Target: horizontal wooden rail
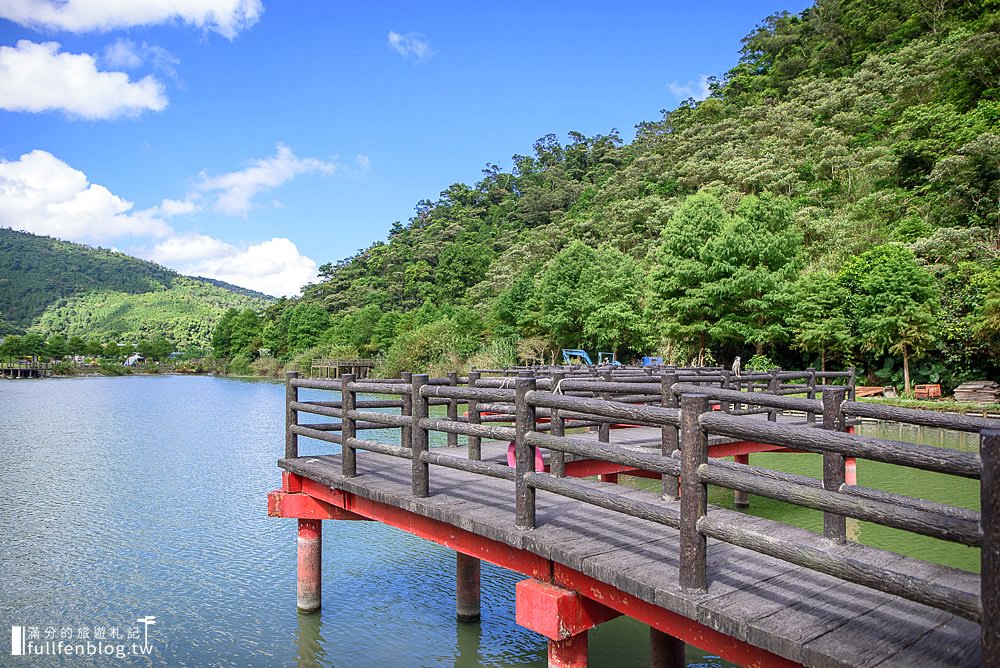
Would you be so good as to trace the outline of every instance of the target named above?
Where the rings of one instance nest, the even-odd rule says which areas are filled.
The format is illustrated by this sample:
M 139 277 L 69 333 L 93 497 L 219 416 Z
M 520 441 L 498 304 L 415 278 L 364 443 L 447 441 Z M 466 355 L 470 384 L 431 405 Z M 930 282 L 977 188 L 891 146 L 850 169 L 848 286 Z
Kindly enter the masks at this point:
M 857 485 L 841 484 L 836 491 L 848 496 L 885 502 L 937 514 L 960 518 L 967 521 L 979 523 L 982 515 L 976 511 L 899 494 Z M 756 475 L 779 481 L 823 489 L 823 483 L 821 479 L 759 467 L 755 469 Z M 712 459 L 711 463 L 713 467 L 728 468 L 732 470 L 741 470 L 745 465 L 727 461 L 723 459 Z
M 361 411 L 347 411 L 347 416 L 349 419 L 362 420 L 394 428 L 409 427 L 412 425 L 412 418 L 409 416 L 384 413 L 380 413 Z
M 978 547 L 982 541 L 978 522 L 928 511 L 904 507 L 881 500 L 853 497 L 813 486 L 780 481 L 760 475 L 757 467 L 739 464 L 731 466 L 720 466 L 711 460 L 698 468 L 698 477 L 702 482 L 730 489 L 742 491 L 814 509 L 846 516 L 940 539 Z
M 703 535 L 852 582 L 962 616 L 978 623 L 982 617 L 982 607 L 979 595 L 957 589 L 837 554 L 837 549 L 819 535 L 805 536 L 799 542 L 791 543 L 769 535 L 735 526 L 707 515 L 698 521 L 697 528 Z M 919 560 L 904 557 L 903 560 L 920 564 Z
M 734 403 L 752 404 L 752 405 L 814 413 L 822 413 L 823 408 L 822 401 L 816 400 L 782 397 L 778 395 L 761 392 L 750 393 L 727 389 L 695 386 L 689 383 L 678 383 L 673 386 L 673 392 L 677 395 L 688 393 L 704 394 L 712 399 Z
M 303 436 L 314 439 L 336 444 L 342 444 L 343 440 L 341 434 L 328 431 L 323 431 L 300 425 L 289 425 L 289 432 L 298 436 Z
M 677 409 L 627 404 L 619 404 L 611 401 L 570 397 L 546 392 L 530 391 L 525 398 L 531 406 L 571 411 L 595 416 L 612 418 L 621 422 L 659 426 L 679 426 L 679 417 Z
M 474 388 L 457 386 L 425 386 L 421 390 L 421 396 L 428 398 L 439 397 L 487 402 L 511 402 L 514 398 L 514 390 L 482 388 L 478 387 Z
M 710 433 L 745 440 L 750 440 L 815 452 L 833 452 L 849 457 L 857 457 L 970 478 L 979 478 L 981 471 L 979 455 L 943 448 L 875 438 L 811 428 L 795 427 L 757 420 L 752 421 L 742 420 L 738 417 L 717 413 L 703 413 L 699 419 L 702 428 Z
M 356 381 L 348 384 L 348 390 L 362 393 L 377 394 L 399 395 L 410 394 L 411 390 L 410 386 L 404 383 L 382 382 Z
M 680 464 L 678 460 L 654 452 L 647 453 L 628 450 L 618 446 L 589 439 L 550 435 L 537 432 L 527 432 L 525 441 L 530 445 L 568 453 L 588 458 L 611 462 L 639 469 L 663 474 L 680 475 Z
M 407 459 L 412 459 L 412 450 L 406 447 L 387 444 L 377 441 L 362 439 L 351 437 L 346 440 L 346 445 L 351 448 L 366 450 L 377 453 Z
M 419 422 L 420 427 L 429 430 L 463 435 L 484 437 L 499 440 L 513 440 L 515 436 L 515 430 L 511 427 L 503 427 L 491 425 L 473 424 L 451 421 L 443 419 L 421 418 Z
M 1000 429 L 1000 420 L 916 409 L 905 408 L 850 401 L 846 401 L 842 404 L 841 409 L 845 415 L 917 425 L 977 433 L 987 429 Z
M 676 510 L 665 506 L 638 500 L 619 494 L 597 489 L 595 484 L 584 480 L 577 479 L 559 478 L 546 473 L 532 472 L 526 474 L 525 479 L 529 486 L 611 510 L 659 523 L 676 529 L 679 525 L 679 515 Z
M 513 481 L 515 476 L 515 470 L 506 465 L 479 461 L 451 455 L 446 455 L 430 451 L 425 451 L 420 454 L 421 460 L 431 464 L 443 466 L 472 473 Z

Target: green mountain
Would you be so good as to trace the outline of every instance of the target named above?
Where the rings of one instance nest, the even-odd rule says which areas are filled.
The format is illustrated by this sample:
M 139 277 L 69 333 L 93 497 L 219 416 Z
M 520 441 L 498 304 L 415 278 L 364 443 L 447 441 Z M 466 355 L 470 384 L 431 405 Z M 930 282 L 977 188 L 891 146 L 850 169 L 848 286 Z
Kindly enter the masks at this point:
M 228 308 L 262 310 L 273 298 L 215 280 L 186 277 L 164 267 L 117 252 L 7 229 L 0 229 L 0 327 L 6 326 L 7 331 L 28 330 L 45 335 L 61 334 L 67 337 L 142 339 L 166 335 L 180 348 L 208 346 L 214 325 Z
M 820 0 L 799 15 L 784 13 L 768 17 L 744 39 L 739 63 L 712 84 L 707 100 L 690 100 L 637 127 L 637 139 L 625 145 L 615 131 L 593 137 L 571 132 L 567 143 L 550 134 L 538 140 L 527 155 L 515 155 L 509 172 L 489 163 L 477 184 L 454 184 L 416 205 L 416 216 L 356 256 L 322 266 L 323 281 L 306 288 L 302 299 L 270 308 L 261 328 L 265 346 L 288 356 L 310 345 L 341 346 L 386 359 L 385 371 L 434 363 L 450 364 L 504 341 L 517 341 L 522 359 L 545 357 L 559 347 L 609 348 L 627 356 L 658 351 L 677 361 L 762 354 L 789 368 L 811 363 L 858 364 L 879 382 L 895 382 L 906 366 L 916 380 L 955 382 L 1000 373 L 1000 206 L 1000 17 L 996 0 L 930 3 L 919 0 Z

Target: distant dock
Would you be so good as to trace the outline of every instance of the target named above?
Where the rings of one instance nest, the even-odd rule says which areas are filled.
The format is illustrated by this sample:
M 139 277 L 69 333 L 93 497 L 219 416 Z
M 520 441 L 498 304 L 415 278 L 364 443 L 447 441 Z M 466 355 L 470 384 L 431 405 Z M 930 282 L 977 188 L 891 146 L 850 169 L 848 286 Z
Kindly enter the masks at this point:
M 23 363 L 5 363 L 0 366 L 0 378 L 12 379 L 33 378 L 45 378 L 52 375 L 52 364 L 33 362 L 25 362 Z
M 314 378 L 339 378 L 345 374 L 351 374 L 358 378 L 366 378 L 374 365 L 374 360 L 357 358 L 342 358 L 334 359 L 314 358 L 311 363 L 310 376 Z

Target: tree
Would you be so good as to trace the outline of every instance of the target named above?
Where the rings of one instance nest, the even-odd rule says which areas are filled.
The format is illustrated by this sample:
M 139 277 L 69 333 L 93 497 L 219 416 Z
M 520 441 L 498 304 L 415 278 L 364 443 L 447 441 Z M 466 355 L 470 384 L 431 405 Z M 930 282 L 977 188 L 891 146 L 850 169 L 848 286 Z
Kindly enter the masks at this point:
M 849 351 L 853 343 L 853 338 L 848 310 L 851 293 L 840 284 L 832 273 L 825 271 L 817 271 L 802 275 L 793 288 L 791 301 L 793 305 L 788 320 L 792 336 L 792 346 L 803 351 L 820 354 L 821 370 L 825 372 L 827 357 L 841 355 Z
M 661 243 L 651 278 L 650 314 L 666 337 L 677 342 L 697 346 L 699 365 L 703 361 L 708 335 L 715 319 L 713 306 L 705 294 L 703 287 L 709 276 L 705 255 L 706 247 L 728 221 L 728 215 L 720 202 L 711 194 L 705 192 L 687 197 L 681 206 L 670 219 L 661 234 Z
M 938 292 L 932 276 L 918 266 L 912 250 L 895 244 L 884 244 L 848 260 L 839 273 L 838 279 L 852 294 L 852 311 L 863 346 L 878 353 L 888 351 L 902 355 L 904 371 L 904 392 L 910 395 L 910 379 L 909 362 L 927 352 L 936 340 L 938 301 Z
M 493 333 L 494 338 L 502 339 L 527 336 L 532 333 L 532 329 L 537 329 L 537 314 L 532 311 L 532 306 L 535 295 L 535 285 L 532 277 L 528 272 L 517 277 L 510 286 L 499 294 L 493 303 L 493 315 L 496 321 Z
M 590 304 L 585 288 L 589 276 L 588 269 L 598 260 L 596 251 L 582 242 L 574 241 L 554 257 L 541 277 L 539 284 L 542 323 L 559 347 L 574 348 L 584 344 L 584 325 Z
M 702 287 L 716 319 L 710 330 L 712 336 L 724 341 L 754 345 L 756 354 L 763 354 L 765 345 L 781 341 L 788 335 L 785 323 L 789 307 L 787 285 L 795 280 L 802 265 L 802 237 L 794 225 L 791 202 L 785 197 L 764 193 L 759 196 L 749 196 L 742 199 L 734 217 L 706 247 L 705 256 L 708 266 L 708 280 Z
M 234 323 L 240 312 L 234 306 L 225 311 L 216 324 L 213 332 L 211 341 L 214 352 L 217 357 L 226 358 L 233 356 L 232 344 Z
M 603 246 L 598 250 L 597 261 L 586 270 L 581 281 L 587 300 L 583 332 L 585 337 L 603 350 L 608 350 L 616 354 L 624 347 L 638 352 L 645 347 L 648 336 L 648 328 L 644 318 L 645 276 L 634 260 L 612 246 Z
M 75 335 L 70 337 L 67 343 L 68 353 L 75 356 L 85 354 L 86 350 L 86 343 L 82 336 Z
M 9 359 L 14 358 L 18 358 L 24 355 L 23 337 L 16 335 L 9 335 L 3 338 L 3 342 L 0 345 L 0 355 Z
M 329 312 L 317 303 L 300 302 L 288 311 L 288 331 L 287 338 L 289 351 L 294 352 L 303 350 L 319 343 L 321 336 L 332 324 Z
M 51 360 L 60 361 L 68 354 L 68 347 L 66 337 L 61 334 L 54 334 L 48 338 L 45 344 L 45 353 Z
M 21 340 L 21 354 L 25 356 L 37 357 L 42 356 L 45 352 L 45 339 L 41 334 L 35 333 L 30 333 L 23 336 Z

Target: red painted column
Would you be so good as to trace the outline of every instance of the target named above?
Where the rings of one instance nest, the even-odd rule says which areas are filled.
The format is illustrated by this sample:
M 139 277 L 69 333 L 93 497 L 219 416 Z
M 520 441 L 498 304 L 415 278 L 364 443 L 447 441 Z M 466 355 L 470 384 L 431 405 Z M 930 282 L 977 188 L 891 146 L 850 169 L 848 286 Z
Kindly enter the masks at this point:
M 750 504 L 749 494 L 746 492 L 738 490 L 734 490 L 734 506 L 737 508 L 749 508 Z M 734 463 L 746 465 L 749 465 L 749 454 L 738 454 L 734 456 Z
M 562 668 L 583 668 L 587 666 L 588 649 L 587 630 L 622 614 L 596 601 L 582 596 L 577 592 L 534 579 L 517 582 L 515 618 L 517 624 L 548 637 L 548 666 Z
M 586 668 L 588 664 L 588 632 L 585 631 L 564 640 L 558 640 L 548 639 L 548 668 Z
M 321 606 L 322 562 L 322 520 L 306 519 L 299 519 L 297 543 L 298 554 L 297 567 L 297 606 L 300 612 L 314 612 L 319 610 Z
M 845 460 L 845 484 L 850 485 L 857 485 L 857 478 L 856 459 L 853 457 L 847 457 Z M 848 426 L 845 430 L 849 433 L 855 433 L 855 426 Z
M 480 591 L 481 563 L 480 559 L 456 551 L 456 609 L 457 619 L 462 622 L 479 620 L 481 614 Z
M 618 473 L 606 473 L 598 475 L 598 480 L 604 482 L 613 483 L 618 484 Z
M 845 460 L 845 484 L 850 485 L 857 485 L 857 477 L 856 458 L 852 457 L 847 457 Z

